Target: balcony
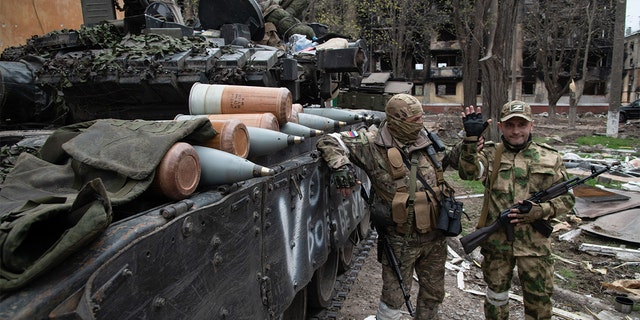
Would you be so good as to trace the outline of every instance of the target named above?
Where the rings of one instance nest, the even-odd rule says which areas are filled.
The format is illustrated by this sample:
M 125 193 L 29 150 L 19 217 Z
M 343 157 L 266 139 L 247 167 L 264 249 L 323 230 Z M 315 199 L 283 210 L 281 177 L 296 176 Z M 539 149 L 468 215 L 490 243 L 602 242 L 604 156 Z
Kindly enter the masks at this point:
M 454 50 L 459 50 L 461 49 L 460 44 L 460 42 L 456 40 L 452 40 L 450 41 L 432 41 L 430 44 L 430 50 L 433 51 L 445 50 L 448 51 Z
M 452 66 L 450 67 L 432 67 L 430 70 L 430 79 L 461 79 L 463 76 L 463 71 L 461 66 Z

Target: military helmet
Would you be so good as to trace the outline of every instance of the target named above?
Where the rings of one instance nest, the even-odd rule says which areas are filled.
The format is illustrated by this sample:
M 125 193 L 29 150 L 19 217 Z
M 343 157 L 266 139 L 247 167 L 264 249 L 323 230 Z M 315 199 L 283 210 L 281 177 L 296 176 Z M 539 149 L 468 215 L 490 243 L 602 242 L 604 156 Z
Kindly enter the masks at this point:
M 404 121 L 408 118 L 418 115 L 422 115 L 423 111 L 422 104 L 417 98 L 411 95 L 402 93 L 394 95 L 390 98 L 385 107 L 385 112 L 387 117 L 390 117 L 400 121 Z

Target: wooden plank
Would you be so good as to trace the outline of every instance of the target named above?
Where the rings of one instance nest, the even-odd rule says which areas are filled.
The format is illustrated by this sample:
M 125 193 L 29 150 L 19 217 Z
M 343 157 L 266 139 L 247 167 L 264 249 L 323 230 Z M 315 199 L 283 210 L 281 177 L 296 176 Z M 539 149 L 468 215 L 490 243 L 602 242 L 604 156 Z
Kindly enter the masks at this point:
M 620 254 L 638 256 L 640 259 L 640 252 L 639 250 L 623 248 L 598 245 L 592 244 L 584 243 L 579 246 L 579 250 L 590 253 L 595 253 L 608 256 L 616 256 Z

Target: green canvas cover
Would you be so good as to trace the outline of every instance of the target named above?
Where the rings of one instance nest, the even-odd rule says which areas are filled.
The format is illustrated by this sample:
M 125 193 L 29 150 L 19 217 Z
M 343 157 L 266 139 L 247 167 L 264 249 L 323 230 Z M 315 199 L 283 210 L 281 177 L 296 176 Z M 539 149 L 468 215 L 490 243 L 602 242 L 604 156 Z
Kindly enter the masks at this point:
M 7 176 L 0 190 L 0 291 L 18 289 L 56 265 L 92 241 L 104 231 L 112 220 L 112 207 L 133 201 L 151 185 L 155 173 L 155 169 L 171 146 L 179 141 L 198 143 L 212 138 L 217 134 L 206 117 L 183 121 L 156 121 L 107 119 L 76 124 L 58 129 L 47 140 L 41 149 L 40 157 L 25 153 L 21 154 L 14 168 Z

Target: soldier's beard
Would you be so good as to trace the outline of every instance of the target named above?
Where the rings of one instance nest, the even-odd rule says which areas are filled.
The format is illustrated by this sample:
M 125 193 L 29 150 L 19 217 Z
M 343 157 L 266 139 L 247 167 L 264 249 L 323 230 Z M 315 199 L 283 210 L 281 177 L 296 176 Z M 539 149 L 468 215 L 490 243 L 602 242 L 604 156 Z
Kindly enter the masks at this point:
M 395 138 L 400 142 L 404 144 L 410 144 L 414 143 L 417 139 L 421 130 L 424 128 L 422 123 L 407 122 L 396 119 L 391 117 L 387 117 L 387 126 L 391 134 Z
M 517 145 L 510 144 L 505 138 L 503 134 L 501 137 L 501 139 L 505 146 L 509 149 L 517 152 L 527 147 L 527 146 L 532 140 L 532 134 L 529 134 L 528 138 L 527 139 L 523 144 Z

